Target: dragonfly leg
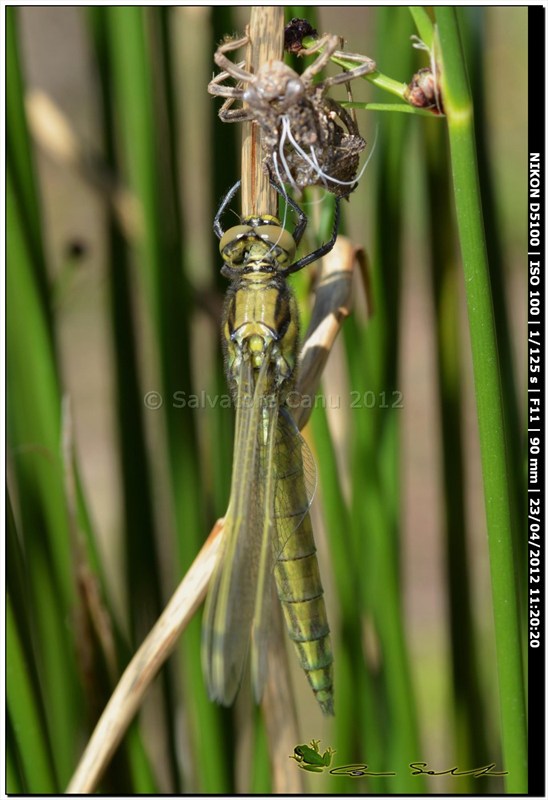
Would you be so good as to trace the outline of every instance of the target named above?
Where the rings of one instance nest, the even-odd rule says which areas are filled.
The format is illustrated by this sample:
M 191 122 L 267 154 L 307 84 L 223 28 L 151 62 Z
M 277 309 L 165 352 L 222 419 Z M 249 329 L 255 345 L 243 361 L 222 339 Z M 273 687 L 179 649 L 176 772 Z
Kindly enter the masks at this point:
M 313 79 L 327 64 L 333 54 L 342 43 L 341 39 L 336 35 L 331 35 L 327 34 L 322 37 L 311 47 L 300 51 L 299 55 L 305 55 L 317 52 L 323 47 L 325 48 L 311 65 L 306 68 L 301 75 L 301 78 L 305 84 L 311 84 Z
M 299 270 L 322 257 L 326 254 L 331 251 L 334 246 L 337 239 L 340 215 L 340 201 L 344 197 L 337 197 L 335 202 L 334 221 L 331 238 L 316 250 L 300 259 L 281 273 L 286 276 Z

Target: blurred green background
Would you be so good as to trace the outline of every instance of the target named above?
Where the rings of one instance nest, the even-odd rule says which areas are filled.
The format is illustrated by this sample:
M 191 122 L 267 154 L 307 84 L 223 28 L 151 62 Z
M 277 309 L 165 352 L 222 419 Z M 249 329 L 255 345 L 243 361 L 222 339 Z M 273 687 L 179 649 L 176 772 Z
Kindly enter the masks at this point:
M 224 290 L 212 221 L 219 199 L 239 175 L 239 128 L 218 121 L 219 100 L 207 95 L 214 49 L 224 34 L 243 31 L 249 10 L 226 7 L 114 8 L 28 7 L 8 10 L 8 486 L 13 513 L 8 516 L 8 791 L 39 793 L 62 791 L 122 669 L 154 621 L 226 506 L 230 484 L 233 412 L 201 401 L 195 409 L 171 400 L 175 393 L 225 395 L 218 331 Z M 337 719 L 324 721 L 296 664 L 293 674 L 301 743 L 314 738 L 337 749 L 333 764 L 368 763 L 373 771 L 398 771 L 396 778 L 360 780 L 306 775 L 311 792 L 500 792 L 500 778 L 409 777 L 408 761 L 428 762 L 430 769 L 469 769 L 493 762 L 503 770 L 487 541 L 463 282 L 453 216 L 445 127 L 440 119 L 357 111 L 360 129 L 375 152 L 359 187 L 344 208 L 343 231 L 370 254 L 373 316 L 366 318 L 363 285 L 356 277 L 354 315 L 347 321 L 325 372 L 323 393 L 339 407 L 315 411 L 307 433 L 318 462 L 320 481 L 313 517 L 335 647 Z M 524 478 L 523 438 L 527 136 L 527 10 L 523 8 L 462 8 L 460 19 L 474 99 L 486 227 L 498 328 L 517 536 Z M 156 684 L 102 785 L 105 793 L 269 791 L 270 769 L 262 722 L 244 701 L 234 711 L 215 708 L 207 701 L 199 663 L 199 619 L 195 619 Z M 413 20 L 405 8 L 319 7 L 316 28 L 343 35 L 348 50 L 368 54 L 388 76 L 406 82 L 428 58 L 411 47 Z M 364 81 L 353 82 L 354 100 L 390 102 Z M 305 197 L 304 205 L 315 224 L 320 193 Z M 295 281 L 306 314 L 309 276 Z M 518 583 L 523 552 L 516 552 Z

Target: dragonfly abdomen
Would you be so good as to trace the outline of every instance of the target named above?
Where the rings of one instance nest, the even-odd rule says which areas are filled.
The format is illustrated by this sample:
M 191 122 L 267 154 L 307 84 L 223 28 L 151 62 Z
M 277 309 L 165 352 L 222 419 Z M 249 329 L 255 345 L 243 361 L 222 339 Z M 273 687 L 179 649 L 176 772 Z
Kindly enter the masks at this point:
M 299 659 L 314 693 L 324 713 L 333 715 L 333 659 L 326 611 L 319 569 L 309 516 L 307 513 L 299 527 L 289 539 L 276 563 L 275 576 L 278 594 L 282 606 L 289 637 L 294 643 Z

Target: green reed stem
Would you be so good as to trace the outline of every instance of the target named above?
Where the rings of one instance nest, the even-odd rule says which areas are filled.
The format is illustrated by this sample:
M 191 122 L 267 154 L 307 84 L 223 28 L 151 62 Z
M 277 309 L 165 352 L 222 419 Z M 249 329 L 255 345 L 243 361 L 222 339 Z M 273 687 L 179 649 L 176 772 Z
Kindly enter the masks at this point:
M 427 174 L 427 199 L 430 219 L 429 240 L 431 259 L 431 280 L 436 328 L 439 412 L 441 423 L 441 438 L 445 511 L 445 563 L 448 591 L 448 603 L 451 651 L 454 748 L 455 761 L 464 768 L 475 763 L 489 763 L 489 753 L 486 743 L 486 731 L 488 716 L 485 700 L 481 693 L 477 638 L 474 628 L 465 506 L 465 487 L 461 388 L 462 384 L 459 319 L 458 267 L 453 248 L 447 246 L 455 237 L 450 192 L 450 180 L 447 167 L 448 159 L 445 131 L 433 120 L 423 127 Z M 474 777 L 468 776 L 458 782 L 464 794 L 480 790 Z
M 455 199 L 466 289 L 475 385 L 489 545 L 502 724 L 502 739 L 508 792 L 527 792 L 527 747 L 524 685 L 520 645 L 520 630 L 516 589 L 515 560 L 512 543 L 509 474 L 506 453 L 502 392 L 499 369 L 494 315 L 493 311 L 478 178 L 472 103 L 458 28 L 455 8 L 439 6 L 436 10 L 442 65 L 442 91 L 448 124 Z
M 36 685 L 33 680 L 33 664 L 28 662 L 22 643 L 12 605 L 8 596 L 6 615 L 6 631 L 9 656 L 7 679 L 9 689 L 8 696 L 8 713 L 21 764 L 18 775 L 24 775 L 26 784 L 25 791 L 32 794 L 57 794 L 57 784 L 48 744 L 47 731 L 43 723 L 39 696 L 36 692 Z
M 21 535 L 28 574 L 29 604 L 32 609 L 34 631 L 50 738 L 55 736 L 58 746 L 52 748 L 57 775 L 61 784 L 69 778 L 72 766 L 77 722 L 81 711 L 72 641 L 67 631 L 75 598 L 60 452 L 60 416 L 61 398 L 58 380 L 59 371 L 50 320 L 49 296 L 45 290 L 42 267 L 45 261 L 36 225 L 32 223 L 33 212 L 39 205 L 31 170 L 19 171 L 15 160 L 8 163 L 7 176 L 7 306 L 7 358 L 10 370 L 10 380 L 7 387 L 8 407 L 8 438 L 13 480 L 16 487 Z M 19 134 L 25 136 L 26 120 L 22 113 L 18 119 L 23 128 L 8 130 L 8 140 Z M 10 77 L 7 86 L 10 107 L 14 108 L 13 94 L 21 88 Z M 18 58 L 16 39 L 8 40 L 11 62 Z

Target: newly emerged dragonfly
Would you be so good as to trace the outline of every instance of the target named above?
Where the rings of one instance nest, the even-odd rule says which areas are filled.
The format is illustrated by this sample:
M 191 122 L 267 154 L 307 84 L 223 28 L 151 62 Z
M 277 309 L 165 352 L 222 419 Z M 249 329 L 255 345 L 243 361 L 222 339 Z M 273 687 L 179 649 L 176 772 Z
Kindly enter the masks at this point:
M 305 215 L 278 185 L 273 185 L 299 217 L 292 235 L 274 215 L 245 216 L 238 225 L 223 232 L 220 219 L 240 186 L 238 181 L 226 195 L 215 218 L 214 229 L 220 240 L 220 250 L 224 263 L 221 273 L 231 280 L 224 309 L 223 338 L 227 378 L 236 409 L 235 441 L 231 491 L 220 554 L 207 597 L 202 638 L 203 669 L 211 699 L 224 704 L 232 704 L 240 683 L 249 650 L 251 658 L 251 675 L 256 701 L 261 700 L 267 672 L 267 653 L 273 576 L 289 633 L 314 693 L 324 713 L 333 714 L 332 654 L 327 619 L 309 512 L 316 481 L 314 459 L 293 421 L 286 400 L 294 385 L 298 350 L 299 321 L 297 305 L 286 278 L 333 249 L 337 233 L 339 199 L 336 203 L 335 223 L 331 239 L 317 250 L 295 261 L 295 253 L 308 221 Z

